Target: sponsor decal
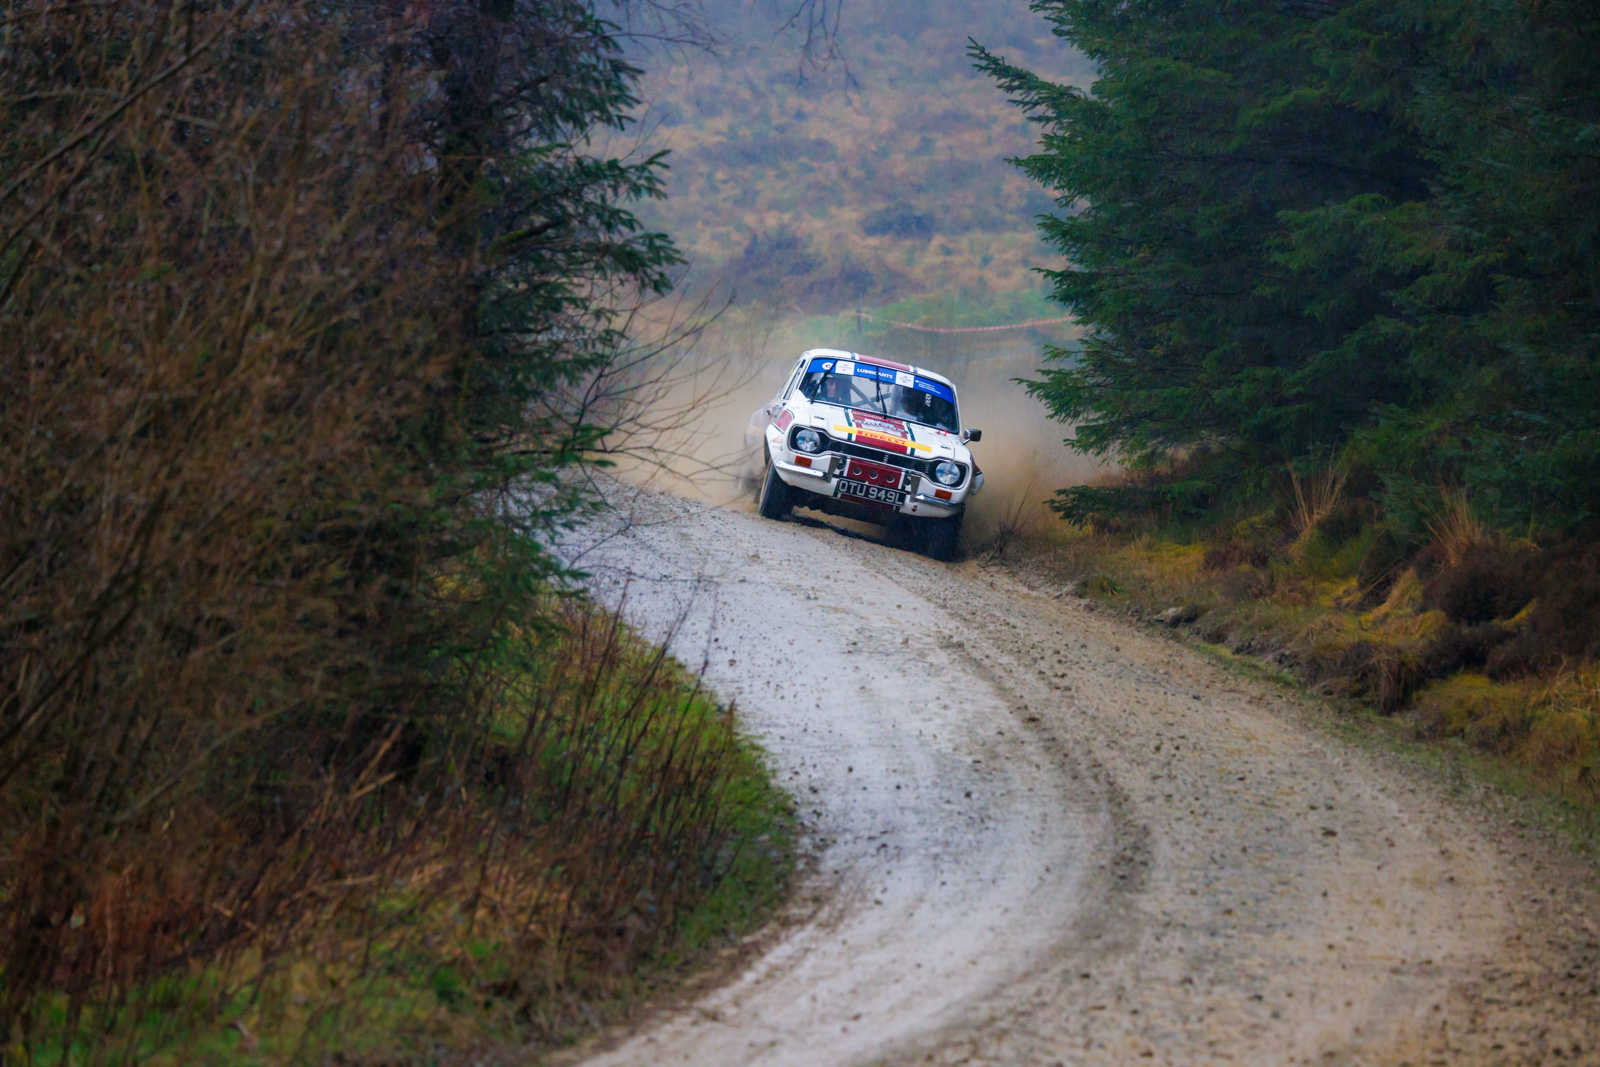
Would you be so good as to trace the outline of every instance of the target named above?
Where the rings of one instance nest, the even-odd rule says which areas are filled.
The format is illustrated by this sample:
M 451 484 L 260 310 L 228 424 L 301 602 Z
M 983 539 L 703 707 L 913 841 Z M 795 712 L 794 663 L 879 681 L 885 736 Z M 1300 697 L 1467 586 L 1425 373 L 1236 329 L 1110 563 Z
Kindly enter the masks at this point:
M 905 453 L 915 450 L 932 452 L 931 447 L 918 442 L 889 433 L 866 428 L 835 425 L 833 429 L 837 432 L 854 435 L 859 439 L 890 451 Z
M 931 446 L 915 441 L 906 423 L 900 419 L 854 409 L 845 412 L 848 425 L 836 425 L 832 428 L 838 432 L 852 435 L 886 451 L 908 454 L 914 450 L 932 452 Z
M 933 394 L 951 402 L 955 403 L 955 393 L 951 387 L 942 383 L 918 376 L 915 380 L 915 387 L 919 390 Z
M 955 391 L 948 385 L 914 373 L 913 368 L 893 365 L 902 369 L 858 361 L 818 359 L 812 360 L 808 368 L 809 372 L 830 371 L 837 374 L 860 377 L 917 389 L 955 403 Z

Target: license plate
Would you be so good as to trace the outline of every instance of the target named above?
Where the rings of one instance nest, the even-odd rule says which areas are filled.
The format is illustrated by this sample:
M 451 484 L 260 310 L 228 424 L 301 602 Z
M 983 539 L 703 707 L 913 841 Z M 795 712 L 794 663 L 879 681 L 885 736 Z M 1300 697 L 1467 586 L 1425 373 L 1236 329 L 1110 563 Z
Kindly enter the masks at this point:
M 836 496 L 854 498 L 898 508 L 904 505 L 906 497 L 904 492 L 862 481 L 847 479 L 839 479 L 837 483 Z

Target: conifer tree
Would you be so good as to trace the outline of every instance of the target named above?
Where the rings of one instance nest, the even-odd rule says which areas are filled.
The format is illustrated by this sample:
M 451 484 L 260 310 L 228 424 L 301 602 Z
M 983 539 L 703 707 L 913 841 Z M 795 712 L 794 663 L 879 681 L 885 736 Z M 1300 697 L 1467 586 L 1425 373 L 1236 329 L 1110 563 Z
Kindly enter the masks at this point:
M 1053 85 L 977 47 L 974 57 L 1042 127 L 1041 149 L 1022 168 L 1056 194 L 1064 211 L 1042 227 L 1069 262 L 1049 274 L 1057 297 L 1089 328 L 1082 352 L 1051 352 L 1056 364 L 1030 386 L 1060 420 L 1075 422 L 1078 448 L 1155 462 L 1177 448 L 1205 445 L 1222 449 L 1246 464 L 1270 464 L 1335 445 L 1376 403 L 1405 400 L 1406 385 L 1359 332 L 1387 309 L 1384 281 L 1351 255 L 1323 255 L 1313 272 L 1282 262 L 1278 254 L 1289 237 L 1283 215 L 1346 201 L 1375 189 L 1396 200 L 1422 194 L 1427 168 L 1383 102 L 1336 99 L 1316 65 L 1316 20 L 1276 3 L 1063 0 L 1035 5 L 1066 41 L 1082 49 L 1098 64 L 1101 76 L 1091 93 Z
M 1437 493 L 1440 482 L 1467 487 L 1502 524 L 1573 529 L 1600 515 L 1597 362 L 1597 156 L 1596 11 L 1582 3 L 1408 2 L 1256 0 L 1039 0 L 1034 7 L 1100 67 L 1092 93 L 1052 84 L 975 45 L 974 58 L 1041 126 L 1040 150 L 1020 165 L 1057 196 L 1062 210 L 1042 227 L 1067 262 L 1049 273 L 1057 296 L 1088 328 L 1082 352 L 1055 351 L 1031 390 L 1076 431 L 1076 448 L 1154 465 L 1179 450 L 1211 456 L 1194 488 L 1259 484 L 1286 462 L 1325 461 L 1332 453 L 1373 473 L 1395 507 Z M 1104 492 L 1077 488 L 1059 504 L 1070 517 L 1119 504 Z

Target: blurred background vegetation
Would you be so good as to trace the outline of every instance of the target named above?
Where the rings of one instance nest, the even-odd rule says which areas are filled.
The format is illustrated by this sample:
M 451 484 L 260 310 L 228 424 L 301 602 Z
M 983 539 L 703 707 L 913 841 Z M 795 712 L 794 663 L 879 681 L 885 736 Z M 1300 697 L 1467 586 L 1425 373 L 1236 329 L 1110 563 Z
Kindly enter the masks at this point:
M 672 150 L 666 198 L 649 206 L 641 217 L 676 236 L 691 265 L 690 280 L 778 310 L 822 314 L 941 293 L 946 304 L 930 311 L 931 325 L 977 325 L 1030 318 L 1051 310 L 1033 270 L 1043 250 L 1033 221 L 1053 200 L 1005 160 L 1032 150 L 1032 127 L 973 66 L 965 52 L 970 36 L 1068 82 L 1089 83 L 1092 69 L 1075 51 L 1063 48 L 1025 4 L 959 0 L 931 5 L 849 0 L 841 5 L 836 55 L 823 64 L 806 64 L 798 54 L 792 4 L 781 0 L 709 0 L 703 7 L 722 40 L 719 58 L 682 50 L 651 58 L 641 87 L 647 143 Z

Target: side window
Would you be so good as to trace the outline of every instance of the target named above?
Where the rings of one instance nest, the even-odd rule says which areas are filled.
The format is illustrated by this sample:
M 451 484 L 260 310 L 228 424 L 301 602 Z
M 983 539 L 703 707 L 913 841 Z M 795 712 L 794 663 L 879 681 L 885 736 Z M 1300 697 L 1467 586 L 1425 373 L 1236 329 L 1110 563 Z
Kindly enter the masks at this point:
M 784 388 L 781 394 L 782 399 L 787 400 L 793 390 L 803 371 L 806 361 L 802 358 L 797 364 L 787 384 Z

